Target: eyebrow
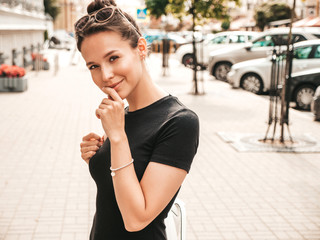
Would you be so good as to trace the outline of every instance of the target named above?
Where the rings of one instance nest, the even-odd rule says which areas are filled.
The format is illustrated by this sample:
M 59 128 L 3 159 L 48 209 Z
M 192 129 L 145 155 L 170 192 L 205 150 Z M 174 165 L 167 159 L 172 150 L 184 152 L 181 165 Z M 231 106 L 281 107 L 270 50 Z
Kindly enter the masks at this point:
M 103 58 L 107 58 L 108 56 L 114 54 L 112 53 L 119 51 L 117 50 L 112 50 L 108 52 L 103 56 Z M 95 63 L 91 61 L 89 62 L 87 62 L 86 65 L 87 66 Z

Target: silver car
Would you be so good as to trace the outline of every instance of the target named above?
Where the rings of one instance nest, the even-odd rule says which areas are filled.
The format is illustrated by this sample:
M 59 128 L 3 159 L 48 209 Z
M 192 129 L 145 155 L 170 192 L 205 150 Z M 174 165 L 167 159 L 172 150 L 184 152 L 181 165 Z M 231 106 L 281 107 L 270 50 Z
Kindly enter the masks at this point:
M 205 67 L 208 65 L 209 57 L 210 52 L 217 49 L 221 49 L 227 47 L 231 47 L 236 45 L 240 46 L 245 44 L 251 41 L 261 33 L 249 31 L 226 31 L 228 32 L 223 32 L 212 35 L 205 39 L 202 44 L 199 40 L 196 46 L 197 50 L 197 60 L 198 64 Z M 192 65 L 194 60 L 193 53 L 193 48 L 192 43 L 182 45 L 178 48 L 175 54 L 175 58 L 185 65 L 185 66 Z
M 263 58 L 245 61 L 235 64 L 231 67 L 231 71 L 227 75 L 227 80 L 235 89 L 240 87 L 246 90 L 254 93 L 259 94 L 266 91 L 270 89 L 272 63 L 270 57 L 266 58 Z M 320 39 L 315 40 L 310 40 L 301 42 L 294 44 L 294 56 L 292 68 L 292 73 L 296 72 L 310 69 L 314 68 L 318 68 L 320 65 Z
M 285 47 L 288 41 L 288 36 L 289 28 L 276 28 L 264 32 L 261 36 L 249 43 L 245 46 L 238 46 L 231 48 L 225 48 L 221 50 L 217 50 L 210 53 L 208 69 L 213 76 L 217 79 L 227 81 L 227 74 L 230 70 L 232 65 L 236 63 L 248 60 L 267 57 L 271 52 L 275 45 L 280 45 Z M 308 30 L 301 28 L 292 28 L 292 34 L 294 42 L 298 42 L 306 40 L 319 39 L 314 35 L 312 33 L 313 30 Z M 319 33 L 319 30 L 314 29 L 314 33 Z

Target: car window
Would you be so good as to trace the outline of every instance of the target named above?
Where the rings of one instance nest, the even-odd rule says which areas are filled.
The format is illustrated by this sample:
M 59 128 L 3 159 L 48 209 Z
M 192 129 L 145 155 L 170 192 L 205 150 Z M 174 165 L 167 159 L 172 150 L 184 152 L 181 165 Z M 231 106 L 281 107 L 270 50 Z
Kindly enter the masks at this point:
M 245 36 L 243 35 L 230 35 L 229 38 L 229 43 L 243 43 L 247 42 L 245 40 Z
M 264 36 L 254 41 L 252 46 L 253 48 L 258 47 L 273 46 L 274 46 L 274 41 L 273 43 L 272 36 L 270 35 L 266 35 L 268 36 Z
M 299 42 L 307 40 L 305 37 L 299 34 L 292 34 L 293 43 Z M 289 35 L 287 34 L 284 34 L 280 37 L 282 37 L 281 41 L 280 39 L 281 45 L 287 45 L 289 40 Z
M 297 48 L 294 50 L 294 54 L 295 58 L 300 59 L 307 59 L 311 57 L 310 54 L 312 50 L 312 46 L 307 46 L 305 47 L 301 47 Z
M 293 34 L 293 37 L 294 43 L 307 40 L 305 37 L 299 34 Z
M 251 35 L 248 35 L 248 40 L 250 41 L 256 36 Z
M 225 34 L 224 36 L 220 36 L 216 37 L 211 40 L 211 44 L 220 44 L 227 43 L 227 37 Z
M 320 58 L 320 45 L 316 47 L 314 58 Z
M 318 38 L 320 38 L 320 34 L 312 34 Z

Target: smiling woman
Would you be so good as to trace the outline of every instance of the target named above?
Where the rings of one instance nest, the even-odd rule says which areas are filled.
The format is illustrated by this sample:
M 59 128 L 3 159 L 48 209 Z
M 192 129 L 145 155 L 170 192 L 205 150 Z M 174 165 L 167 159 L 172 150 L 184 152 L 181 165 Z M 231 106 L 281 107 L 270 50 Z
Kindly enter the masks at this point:
M 138 80 L 149 82 L 147 75 L 143 75 L 144 62 L 142 61 L 140 56 L 144 57 L 147 51 L 146 41 L 142 38 L 139 38 L 138 43 L 138 48 L 133 49 L 128 43 L 127 41 L 123 41 L 120 35 L 115 32 L 99 32 L 84 39 L 82 44 L 81 51 L 83 57 L 86 61 L 87 66 L 91 73 L 92 78 L 95 84 L 101 89 L 108 87 L 116 90 L 120 97 L 129 101 L 133 96 L 134 100 L 136 94 L 142 94 L 138 88 L 136 93 L 132 91 L 140 81 Z M 130 109 L 136 108 L 133 104 Z
M 88 14 L 78 20 L 75 25 L 77 45 L 91 74 L 93 81 L 106 95 L 96 110 L 96 116 L 101 122 L 104 132 L 103 136 L 93 133 L 84 136 L 80 145 L 82 157 L 89 165 L 90 172 L 97 185 L 96 211 L 90 236 L 91 240 L 119 239 L 124 240 L 167 240 L 164 221 L 179 191 L 181 185 L 190 169 L 194 157 L 197 151 L 199 135 L 199 121 L 197 115 L 185 106 L 175 97 L 167 93 L 158 86 L 154 84 L 146 68 L 144 60 L 147 54 L 147 45 L 132 17 L 119 9 L 113 1 L 96 0 L 88 6 Z M 123 98 L 127 100 L 129 106 L 124 108 Z

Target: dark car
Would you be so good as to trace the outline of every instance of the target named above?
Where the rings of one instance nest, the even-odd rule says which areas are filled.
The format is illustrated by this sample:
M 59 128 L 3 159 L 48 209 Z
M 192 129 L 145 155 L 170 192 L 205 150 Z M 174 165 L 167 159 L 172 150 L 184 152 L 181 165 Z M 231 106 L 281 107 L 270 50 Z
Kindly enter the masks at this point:
M 311 104 L 311 109 L 314 114 L 314 120 L 319 121 L 320 121 L 320 85 L 316 90 L 315 95 Z
M 295 102 L 296 102 L 296 107 L 299 109 L 306 110 L 310 110 L 311 103 L 315 94 L 315 91 L 318 86 L 320 86 L 320 68 L 314 68 L 314 69 L 298 72 L 292 74 L 291 89 L 291 100 Z

